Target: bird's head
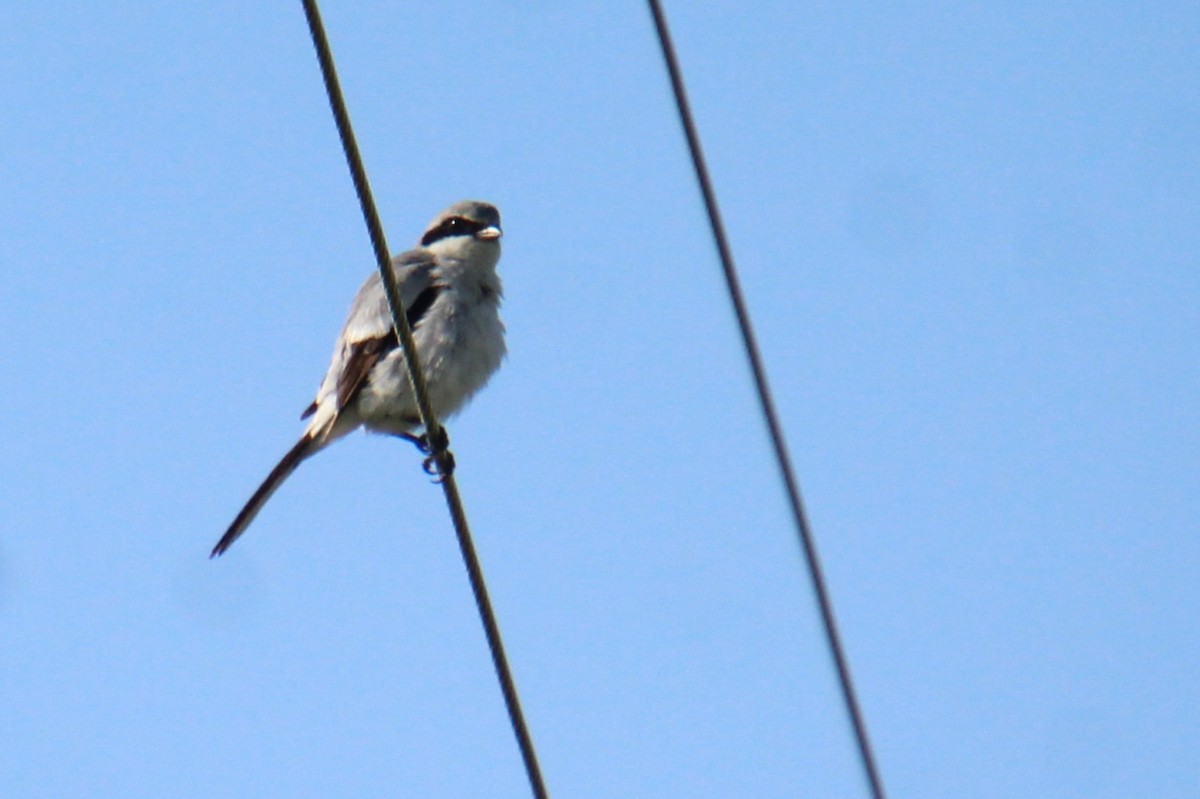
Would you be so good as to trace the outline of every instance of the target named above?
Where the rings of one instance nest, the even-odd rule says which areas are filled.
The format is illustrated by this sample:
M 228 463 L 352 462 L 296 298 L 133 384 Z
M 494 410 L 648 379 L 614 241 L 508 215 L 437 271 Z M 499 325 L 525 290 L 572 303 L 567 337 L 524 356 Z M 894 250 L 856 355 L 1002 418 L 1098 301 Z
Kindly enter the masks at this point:
M 499 212 L 494 206 L 483 202 L 466 200 L 454 204 L 436 216 L 428 226 L 420 241 L 420 245 L 441 255 L 460 258 L 470 258 L 476 255 L 489 256 L 493 263 L 499 256 L 499 241 L 502 235 Z

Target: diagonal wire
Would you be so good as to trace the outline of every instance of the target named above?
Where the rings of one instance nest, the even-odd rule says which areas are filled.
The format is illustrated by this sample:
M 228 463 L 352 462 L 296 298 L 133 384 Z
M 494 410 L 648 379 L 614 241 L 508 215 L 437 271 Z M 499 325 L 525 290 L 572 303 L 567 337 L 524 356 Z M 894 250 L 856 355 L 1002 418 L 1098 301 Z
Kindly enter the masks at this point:
M 364 216 L 388 301 L 394 327 L 404 354 L 419 411 L 456 533 L 514 733 L 517 739 L 531 788 L 536 799 L 547 799 L 548 795 L 519 699 L 453 473 L 453 458 L 448 448 L 448 441 L 431 405 L 425 379 L 417 357 L 411 329 L 406 317 L 390 263 L 389 251 L 353 132 L 336 73 L 331 51 L 315 0 L 303 0 L 303 5 L 332 110 Z
M 762 411 L 788 497 L 798 534 L 805 556 L 829 646 L 835 665 L 845 703 L 853 728 L 863 768 L 874 799 L 885 799 L 884 790 L 868 736 L 865 720 L 860 708 L 817 552 L 815 539 L 809 523 L 775 407 L 728 241 L 687 98 L 679 64 L 659 0 L 648 0 L 679 113 L 719 254 L 722 267 L 759 397 Z

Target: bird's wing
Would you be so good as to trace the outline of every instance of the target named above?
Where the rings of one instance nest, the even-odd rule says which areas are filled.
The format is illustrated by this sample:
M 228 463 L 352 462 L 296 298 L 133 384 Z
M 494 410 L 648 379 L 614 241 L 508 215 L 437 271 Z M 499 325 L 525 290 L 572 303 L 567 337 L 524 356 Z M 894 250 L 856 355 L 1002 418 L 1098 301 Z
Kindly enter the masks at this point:
M 336 397 L 335 407 L 339 411 L 347 405 L 361 387 L 375 364 L 398 346 L 397 340 L 380 275 L 374 272 L 359 290 L 337 343 L 329 369 L 313 403 L 306 410 L 301 418 L 307 418 L 317 411 L 319 405 L 330 396 Z M 435 258 L 427 251 L 415 250 L 393 257 L 392 265 L 409 326 L 415 329 L 444 287 L 437 279 Z

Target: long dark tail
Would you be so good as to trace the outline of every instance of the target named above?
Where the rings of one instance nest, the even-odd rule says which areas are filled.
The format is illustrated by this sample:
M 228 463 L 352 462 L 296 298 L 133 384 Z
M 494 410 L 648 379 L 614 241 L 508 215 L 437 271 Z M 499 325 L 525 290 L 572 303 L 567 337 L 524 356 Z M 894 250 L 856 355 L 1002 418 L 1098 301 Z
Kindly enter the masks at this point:
M 223 554 L 242 534 L 255 518 L 263 506 L 286 479 L 293 473 L 300 463 L 315 451 L 313 440 L 309 435 L 305 435 L 297 443 L 278 463 L 259 487 L 233 521 L 211 552 L 210 558 Z

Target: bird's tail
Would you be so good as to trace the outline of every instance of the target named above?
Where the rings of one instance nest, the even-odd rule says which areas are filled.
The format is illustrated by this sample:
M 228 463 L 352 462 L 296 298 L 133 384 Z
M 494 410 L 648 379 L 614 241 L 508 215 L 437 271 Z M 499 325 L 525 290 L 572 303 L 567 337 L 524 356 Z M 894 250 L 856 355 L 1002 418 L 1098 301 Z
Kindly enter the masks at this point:
M 263 506 L 286 479 L 292 474 L 302 461 L 315 452 L 320 447 L 309 434 L 305 434 L 297 443 L 277 464 L 238 514 L 211 552 L 210 558 L 223 554 L 242 534 L 255 518 Z

